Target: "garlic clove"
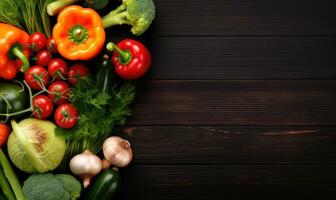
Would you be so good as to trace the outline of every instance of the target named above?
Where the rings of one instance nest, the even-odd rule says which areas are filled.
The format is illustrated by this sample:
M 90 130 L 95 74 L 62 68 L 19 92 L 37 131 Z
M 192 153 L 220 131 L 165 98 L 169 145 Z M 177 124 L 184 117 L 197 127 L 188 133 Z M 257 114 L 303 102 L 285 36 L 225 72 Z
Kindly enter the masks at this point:
M 104 156 L 108 162 L 109 161 L 112 164 L 118 167 L 124 167 L 128 165 L 131 161 L 133 156 L 132 149 L 130 144 L 128 141 L 116 136 L 113 136 L 106 139 L 103 145 L 103 152 Z

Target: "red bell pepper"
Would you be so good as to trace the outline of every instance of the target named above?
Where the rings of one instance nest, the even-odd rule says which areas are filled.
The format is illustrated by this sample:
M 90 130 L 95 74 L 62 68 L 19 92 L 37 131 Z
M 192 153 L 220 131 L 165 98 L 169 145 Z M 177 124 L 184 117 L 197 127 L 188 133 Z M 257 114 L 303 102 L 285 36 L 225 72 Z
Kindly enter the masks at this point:
M 116 45 L 110 41 L 107 45 L 107 51 L 113 51 L 112 62 L 115 67 L 115 73 L 121 77 L 128 80 L 136 79 L 141 77 L 147 72 L 150 67 L 151 63 L 151 55 L 147 48 L 141 43 L 137 41 L 130 39 L 124 39 Z

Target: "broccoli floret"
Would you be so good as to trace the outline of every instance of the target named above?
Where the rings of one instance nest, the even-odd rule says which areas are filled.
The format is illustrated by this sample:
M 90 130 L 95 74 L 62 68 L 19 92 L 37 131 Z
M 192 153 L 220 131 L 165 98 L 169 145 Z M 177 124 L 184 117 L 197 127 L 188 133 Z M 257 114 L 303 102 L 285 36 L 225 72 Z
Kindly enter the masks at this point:
M 127 24 L 132 26 L 131 32 L 135 35 L 140 35 L 146 31 L 152 22 L 155 17 L 155 6 L 152 0 L 123 0 L 121 5 L 116 9 L 112 11 L 108 14 L 102 18 L 103 24 L 105 28 L 115 25 Z
M 48 173 L 49 174 L 34 174 L 29 177 L 24 183 L 23 188 L 23 192 L 27 199 L 28 200 L 58 200 L 63 199 L 63 197 L 65 193 L 65 191 L 61 182 L 56 179 L 52 174 Z
M 80 193 L 82 188 L 80 182 L 72 176 L 64 174 L 54 175 L 50 173 L 45 174 L 34 174 L 29 177 L 24 183 L 23 188 L 23 192 L 27 199 L 28 200 L 74 200 L 80 197 Z
M 55 175 L 55 176 L 62 184 L 65 191 L 70 195 L 70 199 L 73 200 L 75 200 L 80 197 L 80 194 L 82 190 L 82 186 L 80 182 L 77 179 L 70 175 L 66 174 L 57 174 L 59 175 Z

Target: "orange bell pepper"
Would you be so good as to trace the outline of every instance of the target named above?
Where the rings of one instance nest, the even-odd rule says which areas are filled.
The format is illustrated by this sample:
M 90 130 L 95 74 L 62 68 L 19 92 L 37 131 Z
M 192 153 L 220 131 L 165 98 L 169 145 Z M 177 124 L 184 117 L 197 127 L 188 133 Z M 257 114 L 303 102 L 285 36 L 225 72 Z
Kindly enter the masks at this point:
M 70 6 L 62 10 L 58 16 L 57 20 L 57 24 L 53 27 L 53 36 L 58 50 L 61 55 L 66 58 L 70 60 L 87 60 L 91 59 L 99 54 L 102 49 L 104 45 L 105 39 L 105 33 L 100 16 L 93 10 L 88 8 L 83 8 L 79 6 L 73 5 L 75 6 Z
M 9 80 L 14 78 L 19 70 L 16 69 L 20 69 L 24 72 L 29 68 L 29 62 L 28 58 L 30 55 L 30 36 L 24 31 L 18 28 L 4 23 L 0 23 L 0 77 Z M 21 67 L 22 63 L 23 65 L 21 69 Z

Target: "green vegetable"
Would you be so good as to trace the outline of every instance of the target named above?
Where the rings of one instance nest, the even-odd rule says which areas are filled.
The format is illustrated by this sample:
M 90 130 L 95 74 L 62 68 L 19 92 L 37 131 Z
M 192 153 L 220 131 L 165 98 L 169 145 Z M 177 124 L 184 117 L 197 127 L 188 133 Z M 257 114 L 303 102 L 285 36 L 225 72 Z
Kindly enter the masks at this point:
M 8 200 L 16 200 L 15 196 L 12 190 L 10 185 L 7 180 L 4 173 L 0 167 L 0 191 L 2 191 L 5 196 L 6 196 Z
M 99 176 L 91 187 L 86 198 L 86 200 L 110 200 L 112 199 L 120 184 L 120 177 L 119 173 L 111 169 L 107 169 L 107 170 L 99 174 Z
M 123 0 L 121 5 L 117 8 L 102 18 L 104 29 L 116 25 L 126 24 L 132 26 L 131 32 L 135 35 L 140 35 L 146 31 L 152 22 L 155 17 L 155 6 L 152 0 Z
M 0 148 L 0 167 L 1 167 L 3 171 L 5 176 L 6 176 L 7 180 L 11 187 L 14 193 L 17 200 L 25 200 L 21 186 L 19 181 L 16 175 L 4 153 Z
M 7 199 L 3 196 L 4 195 L 0 193 L 0 200 L 10 200 L 8 199 Z
M 48 171 L 53 170 L 59 165 L 63 158 L 65 151 L 66 145 L 64 139 L 60 137 L 55 137 L 55 130 L 56 126 L 54 123 L 47 121 L 30 118 L 22 120 L 20 123 L 16 123 L 13 119 L 11 122 L 12 128 L 13 130 L 9 137 L 7 145 L 9 157 L 16 166 L 23 171 L 29 173 L 39 172 L 42 173 Z
M 81 193 L 82 187 L 81 183 L 74 177 L 70 175 L 66 174 L 59 174 L 55 175 L 55 178 L 59 180 L 62 184 L 65 191 L 69 194 L 70 194 L 70 199 L 73 200 L 77 199 L 79 198 Z
M 70 175 L 62 174 L 54 175 L 50 173 L 45 174 L 34 174 L 29 177 L 24 183 L 23 187 L 23 191 L 28 200 L 74 200 L 79 198 L 82 188 L 80 183 L 77 179 Z
M 103 9 L 108 4 L 110 0 L 85 0 L 85 6 L 88 7 L 98 10 Z
M 60 11 L 66 7 L 76 3 L 81 0 L 56 0 L 58 1 L 54 1 L 50 3 L 46 6 L 46 10 L 49 16 L 53 16 L 59 13 Z
M 102 144 L 107 137 L 111 135 L 113 128 L 117 125 L 121 125 L 125 124 L 127 116 L 131 115 L 130 105 L 135 97 L 135 87 L 129 83 L 125 83 L 120 89 L 113 89 L 108 93 L 104 93 L 98 85 L 96 79 L 90 78 L 77 83 L 76 86 L 72 88 L 72 93 L 69 100 L 78 110 L 80 114 L 77 125 L 71 129 L 65 129 L 57 128 L 55 133 L 65 138 L 67 142 L 67 149 L 63 165 L 68 166 L 69 161 L 73 156 L 83 152 L 84 150 L 88 149 L 95 154 L 101 150 Z
M 46 6 L 54 0 L 14 0 L 16 1 L 10 0 L 0 0 L 0 22 L 1 22 L 13 25 L 26 30 L 31 34 L 35 32 L 41 32 L 45 33 L 48 37 L 51 36 L 50 20 L 46 13 Z
M 0 113 L 2 114 L 6 114 L 18 112 L 27 108 L 27 96 L 26 91 L 24 85 L 19 82 L 0 82 Z M 6 121 L 6 120 L 3 116 L 2 120 Z
M 102 92 L 107 93 L 109 93 L 114 87 L 114 83 L 112 80 L 115 78 L 113 72 L 113 65 L 111 61 L 108 57 L 107 55 L 103 57 L 103 60 L 100 67 L 99 68 L 96 77 L 98 87 L 100 88 Z

